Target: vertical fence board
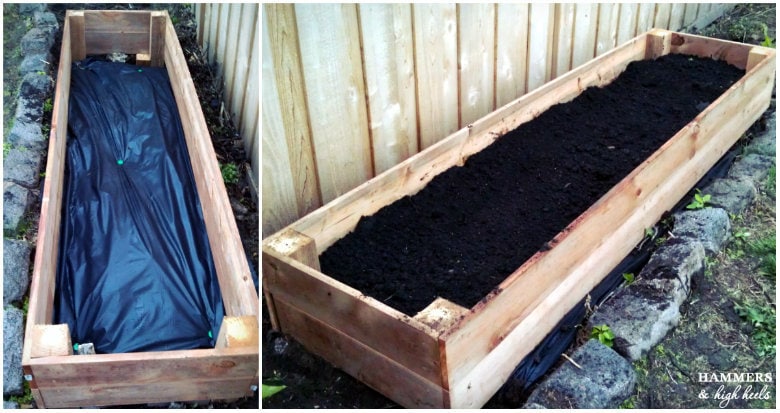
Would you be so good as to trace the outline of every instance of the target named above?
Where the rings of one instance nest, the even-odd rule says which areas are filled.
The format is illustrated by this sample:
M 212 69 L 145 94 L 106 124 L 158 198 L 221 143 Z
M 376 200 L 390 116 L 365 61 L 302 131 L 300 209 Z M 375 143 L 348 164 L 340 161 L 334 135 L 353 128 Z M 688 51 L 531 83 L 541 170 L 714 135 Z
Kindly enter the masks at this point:
M 257 142 L 259 138 L 259 120 L 258 115 L 260 108 L 259 88 L 255 82 L 259 77 L 260 58 L 259 57 L 259 48 L 255 47 L 255 52 L 251 55 L 247 78 L 248 78 L 242 111 L 239 124 L 242 137 L 244 140 L 244 145 L 250 160 L 251 172 L 250 177 L 252 181 L 250 184 L 255 186 L 253 189 L 257 192 L 256 186 L 259 181 L 259 173 L 261 165 L 260 154 L 260 147 Z M 316 195 L 310 198 L 298 195 L 298 199 L 300 200 L 299 211 L 304 208 L 314 209 L 307 206 L 313 203 L 318 203 L 319 197 Z M 252 37 L 253 44 L 258 44 L 260 35 L 259 28 L 260 24 L 255 24 Z M 293 176 L 298 176 L 301 172 L 297 171 L 293 171 Z
M 616 45 L 620 45 L 634 37 L 637 34 L 635 33 L 637 21 L 638 8 L 638 4 L 634 3 L 620 3 L 620 11 L 618 32 Z
M 688 28 L 693 24 L 696 18 L 698 11 L 699 3 L 685 3 L 685 10 L 683 22 L 683 27 Z
M 299 54 L 298 37 L 293 6 L 289 4 L 268 4 L 263 7 L 266 18 L 267 33 L 270 38 L 270 53 L 264 53 L 263 66 L 270 60 L 275 68 L 274 76 L 279 103 L 282 109 L 282 123 L 284 136 L 264 136 L 262 141 L 273 138 L 280 139 L 285 142 L 289 152 L 288 156 L 292 177 L 292 185 L 290 189 L 296 202 L 298 215 L 304 215 L 322 204 L 319 191 L 317 172 L 315 166 L 305 93 L 301 59 Z M 242 106 L 241 119 L 248 124 L 258 109 L 253 107 L 251 97 L 256 91 L 248 90 Z M 242 135 L 246 141 L 254 141 L 251 125 L 246 132 L 242 127 Z M 265 91 L 262 98 L 265 105 Z M 265 152 L 263 163 L 267 162 Z M 263 88 L 268 87 L 264 80 Z M 250 66 L 257 63 L 250 61 Z M 250 72 L 247 78 L 252 79 Z M 257 60 L 256 54 L 253 60 Z
M 417 89 L 419 137 L 420 150 L 424 149 L 447 136 L 458 129 L 459 121 L 458 101 L 459 97 L 457 63 L 457 27 L 456 8 L 454 4 L 413 4 L 413 20 L 415 35 L 415 60 L 417 79 Z
M 232 83 L 227 83 L 225 88 L 231 91 L 230 108 L 235 115 L 242 114 L 246 95 L 249 91 L 247 74 L 249 66 L 249 60 L 257 58 L 257 49 L 253 38 L 243 33 L 236 46 L 236 56 Z M 241 12 L 241 19 L 239 23 L 240 27 L 252 27 L 257 26 L 258 4 L 252 3 L 245 3 Z M 245 150 L 251 149 L 245 143 Z M 242 117 L 237 119 L 241 124 Z M 294 19 L 292 21 L 294 25 Z
M 370 126 L 373 146 L 374 168 L 377 174 L 386 170 L 417 152 L 416 95 L 414 75 L 414 63 L 411 6 L 407 4 L 361 4 L 359 9 L 361 30 L 363 45 L 366 91 L 368 97 Z
M 682 28 L 685 15 L 685 3 L 673 3 L 671 9 L 671 15 L 669 25 L 670 30 L 678 31 Z
M 671 4 L 667 3 L 658 3 L 657 7 L 655 19 L 655 28 L 668 29 L 669 27 L 670 20 L 671 14 Z
M 596 52 L 596 56 L 599 56 L 615 47 L 617 40 L 618 20 L 619 4 L 607 4 L 603 3 L 599 5 L 599 14 L 597 34 Z
M 529 63 L 527 80 L 528 91 L 532 91 L 550 80 L 552 64 L 552 32 L 554 28 L 554 4 L 546 4 L 532 3 L 530 7 L 530 18 L 528 59 Z
M 564 4 L 555 4 L 555 24 L 553 45 L 554 49 L 553 53 L 554 59 L 553 69 L 551 74 L 551 78 L 555 78 L 565 73 L 571 69 L 572 65 L 572 53 L 573 35 L 575 20 L 575 4 L 571 3 Z
M 220 32 L 219 27 L 220 17 L 223 7 L 217 4 L 208 4 L 211 11 L 208 41 L 207 55 L 209 62 L 213 64 L 216 58 L 219 42 L 219 36 Z
M 577 67 L 593 59 L 594 55 L 597 30 L 598 8 L 598 4 L 586 3 L 577 3 L 576 9 L 573 38 L 572 67 Z
M 637 34 L 643 33 L 653 28 L 655 12 L 655 3 L 640 3 L 637 18 Z
M 262 220 L 263 236 L 267 236 L 266 229 L 278 228 L 295 219 L 300 212 L 294 196 L 293 180 L 282 116 L 283 111 L 280 102 L 273 63 L 271 59 L 264 59 L 262 75 L 263 89 L 263 143 Z M 269 35 L 269 24 L 263 24 L 263 54 L 271 57 L 271 39 Z M 268 13 L 264 13 L 264 17 L 268 17 Z
M 459 4 L 458 23 L 459 47 L 460 107 L 460 128 L 491 112 L 494 108 L 494 97 L 493 93 L 495 52 L 495 4 L 487 4 L 471 3 L 473 4 Z
M 527 52 L 528 48 L 528 4 L 519 4 L 499 3 L 497 7 L 496 52 L 496 81 L 495 90 L 497 106 L 502 106 L 526 93 Z
M 361 56 L 356 8 L 355 4 L 321 5 L 297 3 L 295 7 L 299 39 L 299 43 L 310 123 L 320 187 L 323 202 L 330 201 L 373 176 Z
M 211 64 L 216 63 L 217 69 L 216 78 L 217 76 L 218 81 L 224 81 L 224 75 L 225 71 L 224 64 L 228 50 L 229 49 L 234 49 L 229 41 L 229 37 L 232 30 L 230 23 L 233 10 L 230 4 L 220 4 L 220 16 L 218 26 L 219 27 L 215 49 L 215 57 Z
M 237 55 L 237 49 L 239 45 L 238 41 L 243 4 L 228 4 L 229 12 L 225 51 L 222 62 L 223 72 L 223 77 L 224 85 L 234 85 L 236 61 L 239 56 L 243 59 L 248 55 Z M 229 87 L 224 87 L 223 100 L 228 103 L 232 102 L 232 89 Z M 226 110 L 230 110 L 229 106 Z

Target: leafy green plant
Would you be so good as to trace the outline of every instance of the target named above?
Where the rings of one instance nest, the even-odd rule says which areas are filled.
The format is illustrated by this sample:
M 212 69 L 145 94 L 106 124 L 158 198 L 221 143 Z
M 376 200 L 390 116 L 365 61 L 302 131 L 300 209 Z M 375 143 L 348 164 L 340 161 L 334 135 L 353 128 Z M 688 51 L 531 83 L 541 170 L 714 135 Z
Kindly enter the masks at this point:
M 635 280 L 635 275 L 632 273 L 623 273 L 622 275 L 624 279 L 626 285 L 631 285 Z
M 735 304 L 734 309 L 740 317 L 749 322 L 753 327 L 752 338 L 756 345 L 756 351 L 759 356 L 763 357 L 769 355 L 774 355 L 776 352 L 776 310 L 769 306 L 756 307 L 758 306 Z
M 3 157 L 7 156 L 12 148 L 12 145 L 8 142 L 4 142 L 3 145 Z
M 615 337 L 609 326 L 605 324 L 600 326 L 594 326 L 591 332 L 591 338 L 599 339 L 598 341 L 610 348 L 613 346 L 613 341 Z
M 278 386 L 262 384 L 262 399 L 265 399 L 281 391 L 287 387 L 283 385 Z
M 773 48 L 775 47 L 775 39 L 772 39 L 768 34 L 768 27 L 767 25 L 762 23 L 762 28 L 764 39 L 760 44 L 761 46 Z
M 45 113 L 51 113 L 53 110 L 53 105 L 52 100 L 53 99 L 49 98 L 45 100 L 43 105 L 43 109 Z
M 705 208 L 710 202 L 711 198 L 711 194 L 706 194 L 702 195 L 701 191 L 698 189 L 696 189 L 696 193 L 694 195 L 694 199 L 691 203 L 686 206 L 686 209 L 692 210 L 696 210 Z
M 758 272 L 763 275 L 772 278 L 776 278 L 776 234 L 773 233 L 764 238 L 760 238 L 748 243 L 747 248 L 760 259 L 760 263 L 758 267 Z
M 229 163 L 225 164 L 221 164 L 220 168 L 223 180 L 226 184 L 234 184 L 238 183 L 239 177 L 238 167 L 233 163 Z

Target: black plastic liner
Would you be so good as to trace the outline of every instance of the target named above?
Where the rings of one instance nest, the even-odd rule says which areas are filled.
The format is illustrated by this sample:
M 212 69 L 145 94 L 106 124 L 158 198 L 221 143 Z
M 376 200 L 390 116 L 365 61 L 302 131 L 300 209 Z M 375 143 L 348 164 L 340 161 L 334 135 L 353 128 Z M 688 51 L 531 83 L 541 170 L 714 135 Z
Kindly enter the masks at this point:
M 540 379 L 560 360 L 560 356 L 575 340 L 578 332 L 578 328 L 585 318 L 586 314 L 586 299 L 584 299 L 568 312 L 558 324 L 529 355 L 523 359 L 510 376 L 509 380 L 496 395 L 508 401 L 517 400 L 520 394 L 527 394 L 532 386 Z M 605 301 L 624 282 L 623 273 L 629 273 L 638 274 L 649 260 L 655 248 L 654 243 L 646 239 L 625 258 L 595 287 L 589 293 L 591 306 L 596 307 Z M 716 179 L 725 177 L 740 149 L 739 145 L 735 145 L 698 181 L 694 188 L 704 188 Z M 695 191 L 693 189 L 671 209 L 671 213 L 682 210 L 690 202 Z
M 221 295 L 179 115 L 166 70 L 88 59 L 72 64 L 67 147 L 55 305 L 55 323 L 68 323 L 74 343 L 94 343 L 97 353 L 114 353 L 204 348 L 213 347 L 224 313 Z

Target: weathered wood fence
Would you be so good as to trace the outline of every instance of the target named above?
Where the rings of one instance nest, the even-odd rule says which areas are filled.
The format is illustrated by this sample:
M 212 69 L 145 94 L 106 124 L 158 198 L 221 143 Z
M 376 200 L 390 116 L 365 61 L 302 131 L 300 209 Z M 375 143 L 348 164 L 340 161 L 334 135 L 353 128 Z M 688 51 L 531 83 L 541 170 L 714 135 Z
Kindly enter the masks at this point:
M 726 4 L 579 4 L 264 4 L 262 16 L 263 77 L 262 132 L 262 231 L 264 237 L 490 112 L 641 33 L 653 27 L 675 30 L 704 26 L 734 6 Z
M 259 120 L 259 34 L 260 26 L 258 4 L 252 3 L 230 4 L 226 3 L 204 4 L 199 3 L 194 6 L 198 27 L 198 42 L 206 53 L 210 64 L 217 64 L 217 77 L 223 81 L 225 108 L 240 131 L 246 152 L 253 170 L 249 175 L 256 187 L 260 168 L 260 150 L 258 142 L 259 130 L 258 124 Z

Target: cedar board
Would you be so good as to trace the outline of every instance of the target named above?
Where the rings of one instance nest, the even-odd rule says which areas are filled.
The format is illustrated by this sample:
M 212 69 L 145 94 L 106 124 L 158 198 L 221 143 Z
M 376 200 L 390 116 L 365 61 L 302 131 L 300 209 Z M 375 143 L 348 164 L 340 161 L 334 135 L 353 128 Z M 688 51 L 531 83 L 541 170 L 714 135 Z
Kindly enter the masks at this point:
M 263 240 L 263 290 L 274 328 L 291 335 L 314 352 L 405 407 L 479 408 L 499 389 L 517 365 L 540 342 L 559 320 L 644 238 L 644 229 L 653 226 L 666 211 L 676 204 L 769 106 L 775 79 L 775 50 L 658 29 L 653 29 L 487 115 Z M 471 310 L 440 299 L 412 318 L 330 277 L 319 271 L 318 255 L 337 240 L 349 233 L 360 219 L 401 198 L 418 192 L 437 174 L 464 161 L 507 132 L 532 119 L 555 104 L 570 101 L 588 87 L 609 84 L 632 61 L 655 58 L 671 53 L 715 58 L 745 69 L 747 74 L 553 239 L 550 250 L 536 253 Z
M 47 163 L 22 360 L 24 372 L 38 407 L 52 408 L 132 404 L 177 401 L 231 399 L 252 395 L 258 386 L 258 320 L 259 302 L 206 125 L 178 38 L 166 11 L 103 11 L 88 10 L 66 12 L 55 94 Z M 110 52 L 137 54 L 138 65 L 166 66 L 180 114 L 226 312 L 214 349 L 87 355 L 73 355 L 67 325 L 52 325 L 60 222 L 71 62 L 93 54 L 104 54 Z

